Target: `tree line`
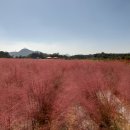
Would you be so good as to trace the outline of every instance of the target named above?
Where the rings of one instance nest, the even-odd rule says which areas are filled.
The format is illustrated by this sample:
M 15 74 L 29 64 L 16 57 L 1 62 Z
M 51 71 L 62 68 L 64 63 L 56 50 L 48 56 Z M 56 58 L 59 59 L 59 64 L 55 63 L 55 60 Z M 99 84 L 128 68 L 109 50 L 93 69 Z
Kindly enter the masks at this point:
M 8 52 L 0 51 L 0 58 L 11 58 L 13 56 L 10 56 L 10 54 Z
M 71 55 L 63 55 L 58 53 L 48 54 L 40 52 L 35 52 L 33 53 L 32 53 L 27 56 L 19 56 L 15 57 L 15 58 L 25 58 L 40 59 L 93 59 L 106 60 L 104 59 L 112 60 L 116 59 L 121 60 L 125 59 L 128 60 L 130 59 L 130 53 L 122 53 L 118 54 L 114 53 L 107 53 L 103 52 L 94 54 L 85 55 L 81 54 L 73 55 L 69 56 Z M 0 58 L 14 58 L 13 56 L 11 56 L 8 52 L 0 51 Z

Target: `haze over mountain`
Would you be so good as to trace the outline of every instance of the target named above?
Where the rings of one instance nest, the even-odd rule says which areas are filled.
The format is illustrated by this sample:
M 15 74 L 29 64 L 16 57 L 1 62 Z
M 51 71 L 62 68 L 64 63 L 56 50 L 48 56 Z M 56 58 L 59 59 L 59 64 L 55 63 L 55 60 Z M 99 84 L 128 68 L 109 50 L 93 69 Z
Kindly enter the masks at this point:
M 130 0 L 0 0 L 0 48 L 1 50 L 10 52 L 12 50 L 19 50 L 24 47 L 29 48 L 32 50 L 38 50 L 47 53 L 53 53 L 58 52 L 61 54 L 71 54 L 69 55 L 78 54 L 90 54 L 103 52 L 110 53 L 126 53 L 130 51 Z
M 20 51 L 16 52 L 10 52 L 9 54 L 14 57 L 21 56 L 29 56 L 27 55 L 34 53 L 32 52 L 36 52 L 31 50 L 30 50 L 26 48 L 21 49 Z

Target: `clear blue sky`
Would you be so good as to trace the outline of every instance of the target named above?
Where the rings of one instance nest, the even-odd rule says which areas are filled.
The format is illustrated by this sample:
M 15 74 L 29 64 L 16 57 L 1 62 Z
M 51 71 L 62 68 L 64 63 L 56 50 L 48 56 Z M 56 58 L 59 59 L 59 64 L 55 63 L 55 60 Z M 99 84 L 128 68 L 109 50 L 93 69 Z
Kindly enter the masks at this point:
M 112 52 L 116 53 L 123 52 L 130 52 L 130 0 L 0 0 L 0 50 L 9 51 L 17 51 L 23 48 L 27 48 L 35 50 L 39 50 L 44 52 L 51 53 L 57 52 L 65 54 L 87 54 L 99 52 Z

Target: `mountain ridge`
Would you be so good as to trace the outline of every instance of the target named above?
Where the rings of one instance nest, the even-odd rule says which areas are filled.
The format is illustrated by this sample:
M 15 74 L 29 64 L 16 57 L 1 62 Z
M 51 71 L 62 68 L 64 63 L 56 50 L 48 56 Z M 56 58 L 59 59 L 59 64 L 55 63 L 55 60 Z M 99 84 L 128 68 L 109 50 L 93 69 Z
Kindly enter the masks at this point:
M 21 56 L 27 56 L 35 52 L 35 51 L 25 48 L 24 48 L 19 51 L 13 52 L 9 52 L 10 55 L 14 57 Z

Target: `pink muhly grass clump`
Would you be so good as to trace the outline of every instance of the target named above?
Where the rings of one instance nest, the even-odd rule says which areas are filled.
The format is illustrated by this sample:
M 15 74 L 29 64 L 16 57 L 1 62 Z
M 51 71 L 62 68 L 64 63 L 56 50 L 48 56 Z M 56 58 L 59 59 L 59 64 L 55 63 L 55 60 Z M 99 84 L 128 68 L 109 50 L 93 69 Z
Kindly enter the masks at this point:
M 130 117 L 128 116 L 130 112 L 129 108 L 130 102 L 130 94 L 129 96 L 130 88 L 130 81 L 129 77 L 130 73 L 130 68 L 129 64 L 123 62 L 115 61 L 87 61 L 70 60 L 72 61 L 64 60 L 32 60 L 28 59 L 24 60 L 8 59 L 0 59 L 0 105 L 0 129 L 3 130 L 46 130 L 61 130 L 65 129 L 76 130 L 90 130 L 88 129 L 97 130 L 120 130 L 122 129 L 129 130 L 130 126 L 129 119 Z

